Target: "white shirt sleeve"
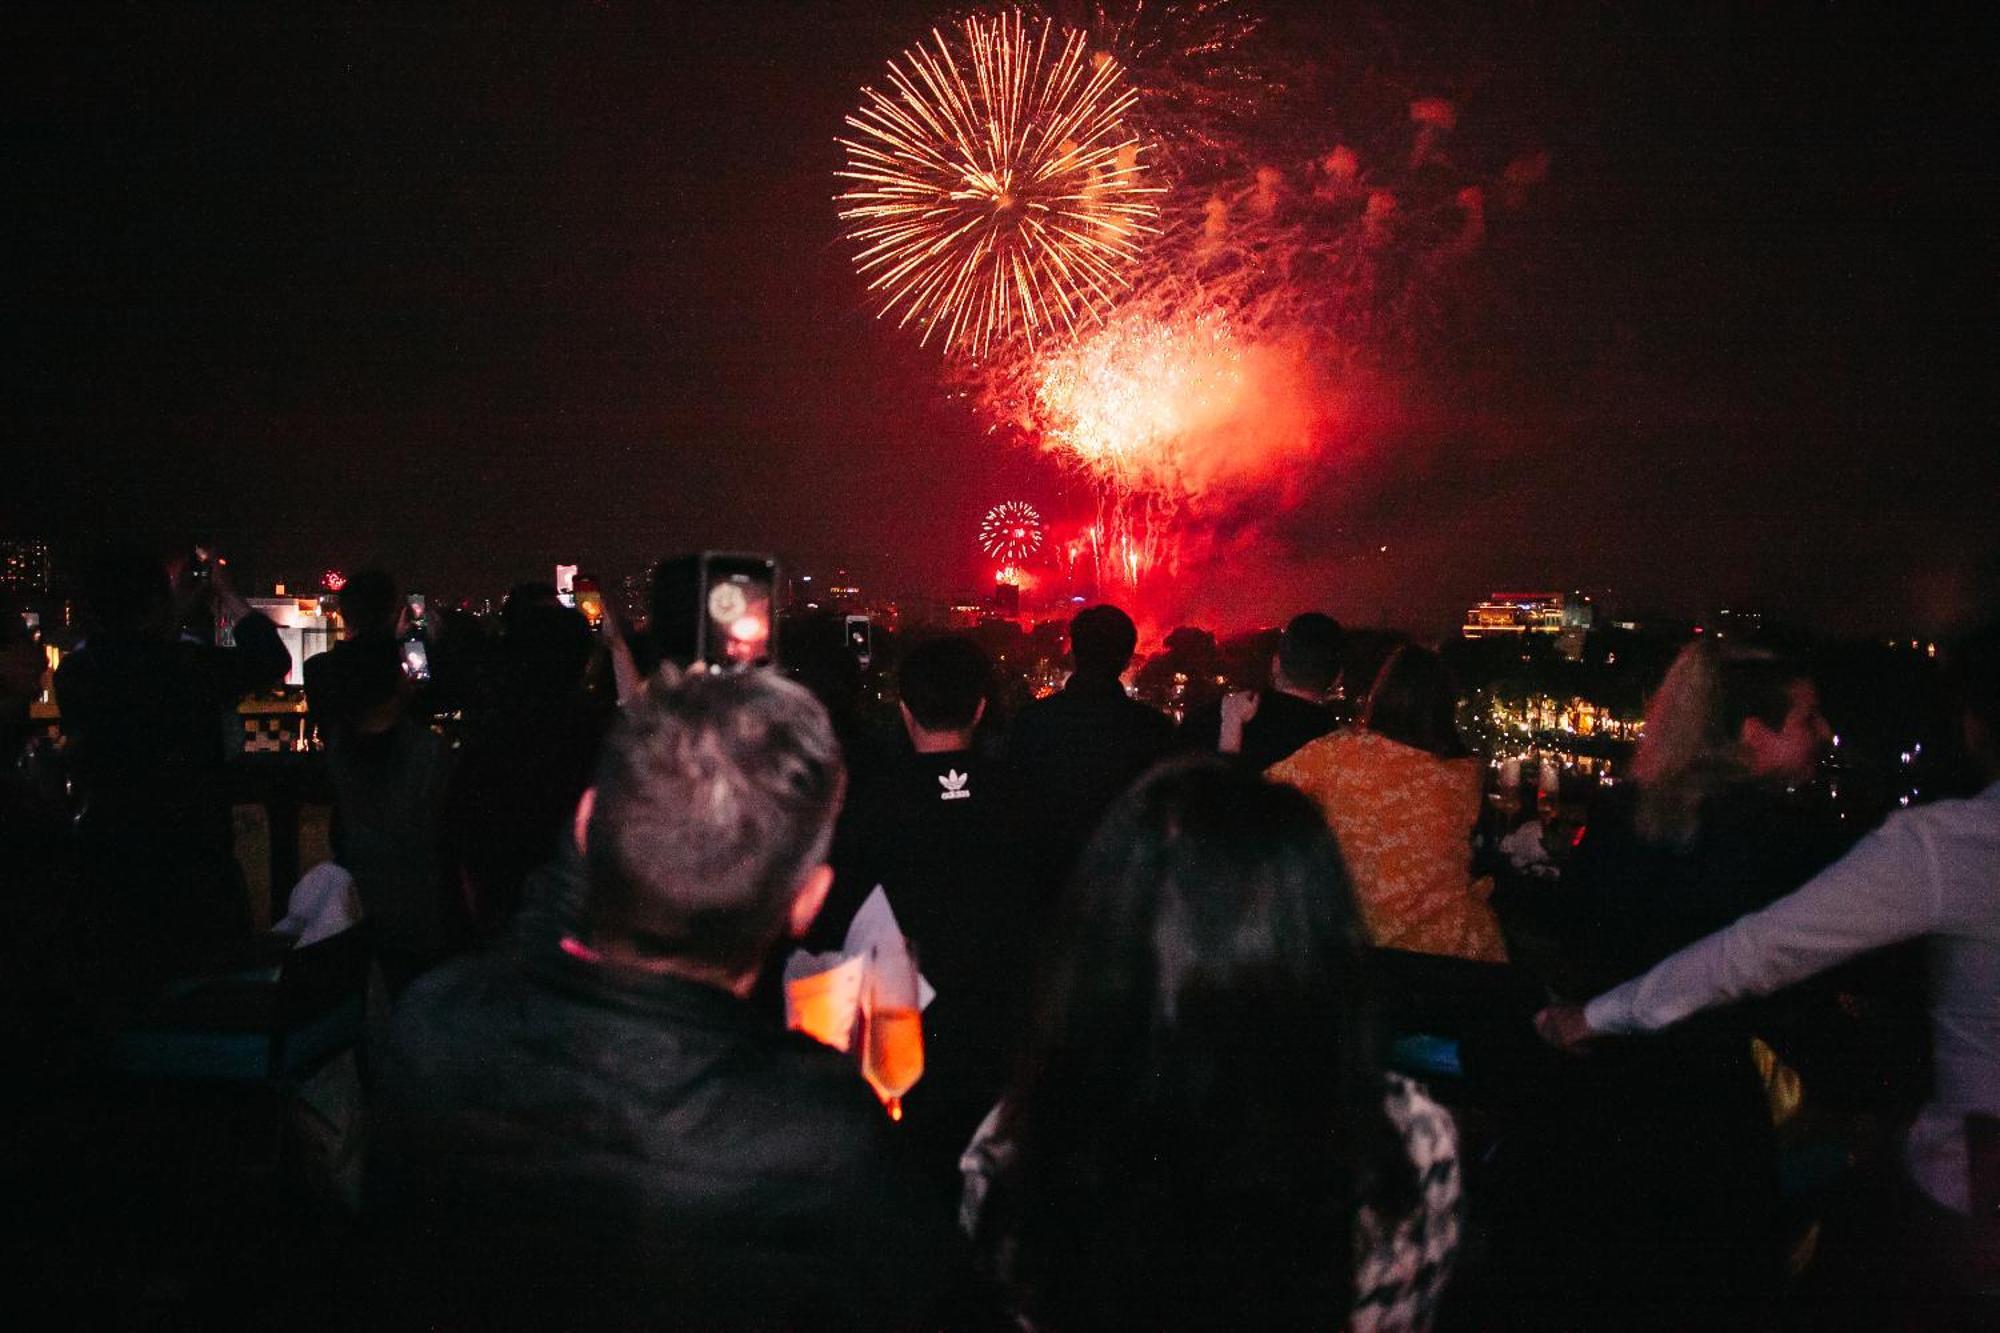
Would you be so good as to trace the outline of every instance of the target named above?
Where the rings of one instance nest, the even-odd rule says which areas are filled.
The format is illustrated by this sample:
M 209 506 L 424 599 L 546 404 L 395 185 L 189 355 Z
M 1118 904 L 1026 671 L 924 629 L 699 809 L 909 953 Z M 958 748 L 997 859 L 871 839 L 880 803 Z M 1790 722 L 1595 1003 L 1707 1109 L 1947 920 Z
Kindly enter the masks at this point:
M 1899 812 L 1841 859 L 1786 897 L 1669 957 L 1645 974 L 1593 999 L 1584 1012 L 1591 1030 L 1607 1035 L 1658 1031 L 1713 1006 L 1774 991 L 1869 950 L 1932 932 L 1943 915 L 1940 881 L 1920 811 Z

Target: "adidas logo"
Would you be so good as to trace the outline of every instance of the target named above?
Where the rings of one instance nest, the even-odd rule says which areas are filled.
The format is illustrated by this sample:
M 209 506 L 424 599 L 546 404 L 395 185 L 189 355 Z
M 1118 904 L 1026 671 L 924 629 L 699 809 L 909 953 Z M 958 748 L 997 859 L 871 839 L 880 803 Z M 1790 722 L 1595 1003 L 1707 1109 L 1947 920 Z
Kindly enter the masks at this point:
M 945 801 L 969 799 L 973 793 L 966 789 L 970 776 L 952 769 L 944 775 L 939 776 L 938 780 L 944 789 L 939 798 Z

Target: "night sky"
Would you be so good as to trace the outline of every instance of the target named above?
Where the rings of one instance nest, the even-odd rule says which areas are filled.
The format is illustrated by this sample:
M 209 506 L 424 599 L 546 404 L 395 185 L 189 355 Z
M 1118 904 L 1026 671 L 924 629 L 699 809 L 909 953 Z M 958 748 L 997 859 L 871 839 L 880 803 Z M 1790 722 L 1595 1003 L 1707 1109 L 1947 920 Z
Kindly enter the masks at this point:
M 1031 451 L 1003 444 L 937 386 L 937 355 L 875 320 L 834 222 L 835 135 L 860 86 L 946 9 L 910 4 L 605 4 L 584 5 L 63 7 L 4 19 L 7 391 L 0 399 L 0 533 L 43 532 L 72 547 L 119 528 L 212 536 L 258 580 L 383 561 L 417 588 L 491 594 L 566 557 L 611 572 L 699 545 L 769 550 L 816 567 L 848 563 L 874 591 L 947 593 L 977 585 L 977 517 L 1007 497 L 1060 509 L 1073 489 Z M 1338 10 L 1424 92 L 1457 97 L 1463 118 L 1553 155 L 1548 184 L 1488 234 L 1479 306 L 1461 340 L 1395 376 L 1397 404 L 1264 524 L 1254 568 L 1191 599 L 1222 620 L 1321 605 L 1347 618 L 1436 631 L 1493 587 L 1582 586 L 1622 611 L 1690 614 L 1744 602 L 1830 629 L 1941 629 L 1992 607 L 2000 564 L 2000 458 L 1993 407 L 1996 154 L 1989 135 L 1992 47 L 1974 38 L 1975 8 L 1775 4 L 1450 7 L 1386 4 Z

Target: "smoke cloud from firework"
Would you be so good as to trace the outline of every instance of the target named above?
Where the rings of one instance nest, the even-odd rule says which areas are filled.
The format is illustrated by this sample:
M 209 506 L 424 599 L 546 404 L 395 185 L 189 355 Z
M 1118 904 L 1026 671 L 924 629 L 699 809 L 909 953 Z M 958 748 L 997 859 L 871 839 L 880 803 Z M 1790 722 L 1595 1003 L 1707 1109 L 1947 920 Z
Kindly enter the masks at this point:
M 1323 412 L 1302 345 L 1239 338 L 1227 320 L 1213 313 L 1163 318 L 1143 310 L 1128 310 L 1043 362 L 1035 394 L 1043 448 L 1064 462 L 1119 487 L 1191 501 L 1276 480 L 1312 456 Z

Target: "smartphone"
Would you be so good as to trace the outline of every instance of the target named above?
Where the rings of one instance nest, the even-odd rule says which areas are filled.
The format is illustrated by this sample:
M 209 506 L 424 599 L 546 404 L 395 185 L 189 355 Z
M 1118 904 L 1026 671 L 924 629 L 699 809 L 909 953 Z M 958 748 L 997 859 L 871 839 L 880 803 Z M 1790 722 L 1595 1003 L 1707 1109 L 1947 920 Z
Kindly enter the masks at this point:
M 401 662 L 406 676 L 412 681 L 427 682 L 431 676 L 427 645 L 421 636 L 410 636 L 401 642 Z
M 866 667 L 871 664 L 873 643 L 872 621 L 868 615 L 847 615 L 845 619 L 845 641 L 849 650 L 855 657 L 859 665 Z
M 427 601 L 425 593 L 417 592 L 406 595 L 407 621 L 410 628 L 420 634 L 427 629 Z
M 573 589 L 577 609 L 585 616 L 593 629 L 600 628 L 604 617 L 604 601 L 602 592 L 595 580 L 587 576 L 579 576 L 574 580 Z
M 651 624 L 663 656 L 669 660 L 719 670 L 741 669 L 772 662 L 776 655 L 774 612 L 778 565 L 770 556 L 738 553 L 704 552 L 660 561 L 654 572 Z

